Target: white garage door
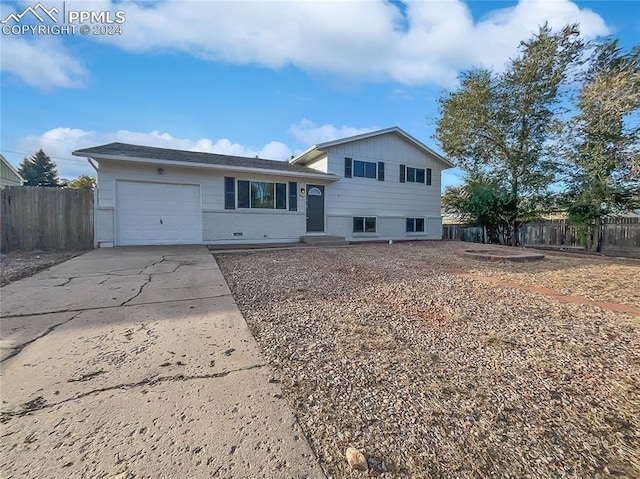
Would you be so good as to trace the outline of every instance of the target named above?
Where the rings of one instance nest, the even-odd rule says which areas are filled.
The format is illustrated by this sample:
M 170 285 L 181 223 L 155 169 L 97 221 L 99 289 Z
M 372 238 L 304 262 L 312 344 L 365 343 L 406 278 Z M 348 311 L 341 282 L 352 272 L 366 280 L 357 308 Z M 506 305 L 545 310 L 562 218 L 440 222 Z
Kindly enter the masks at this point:
M 201 243 L 201 224 L 200 187 L 196 185 L 187 185 L 118 181 L 116 191 L 117 246 L 133 245 L 178 244 Z

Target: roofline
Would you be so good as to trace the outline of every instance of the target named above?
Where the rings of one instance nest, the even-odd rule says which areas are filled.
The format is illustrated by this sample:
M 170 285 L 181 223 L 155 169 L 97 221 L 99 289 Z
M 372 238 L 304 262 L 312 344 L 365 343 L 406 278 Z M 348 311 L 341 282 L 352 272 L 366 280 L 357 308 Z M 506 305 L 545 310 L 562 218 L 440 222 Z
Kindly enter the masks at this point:
M 438 160 L 450 167 L 456 166 L 452 162 L 441 155 L 397 126 L 388 128 L 369 132 L 362 134 L 340 139 L 325 142 L 312 146 L 289 161 L 292 164 L 300 163 L 305 157 L 309 157 L 313 151 L 320 151 L 333 146 L 341 144 L 360 140 L 390 133 L 397 133 L 414 143 L 432 155 Z
M 337 175 L 321 173 L 316 174 L 310 173 L 280 170 L 264 168 L 255 168 L 214 164 L 168 160 L 111 155 L 99 154 L 95 155 L 82 153 L 82 150 L 75 150 L 71 155 L 93 159 L 94 161 L 107 160 L 122 161 L 135 163 L 158 164 L 196 168 L 204 168 L 218 170 L 257 173 L 262 174 L 319 179 L 333 182 L 341 179 Z
M 12 172 L 18 177 L 20 181 L 24 184 L 26 181 L 18 172 L 12 164 L 8 161 L 4 155 L 0 154 L 0 156 L 5 164 L 7 165 L 11 172 Z

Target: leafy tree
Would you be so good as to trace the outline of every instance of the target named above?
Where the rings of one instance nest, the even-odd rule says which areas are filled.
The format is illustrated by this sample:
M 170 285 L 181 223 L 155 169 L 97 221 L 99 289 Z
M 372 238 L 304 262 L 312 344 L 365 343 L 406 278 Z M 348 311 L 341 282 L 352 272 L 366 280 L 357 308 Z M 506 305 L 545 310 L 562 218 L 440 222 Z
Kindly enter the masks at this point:
M 640 106 L 640 45 L 625 54 L 621 51 L 615 39 L 596 47 L 589 61 L 584 80 L 577 102 L 578 113 L 568 124 L 561 152 L 568 163 L 568 187 L 566 193 L 568 204 L 569 219 L 578 226 L 578 233 L 582 244 L 588 251 L 598 251 L 600 246 L 600 225 L 602 217 L 621 213 L 638 206 L 638 194 L 640 190 L 640 147 L 639 143 L 640 125 L 637 116 Z
M 25 180 L 25 186 L 36 186 L 55 187 L 59 186 L 58 174 L 55 163 L 40 149 L 37 153 L 29 158 L 24 158 L 19 167 L 18 171 Z
M 66 186 L 70 188 L 87 189 L 91 189 L 95 188 L 97 183 L 96 178 L 88 175 L 81 175 L 75 179 L 67 182 Z
M 569 68 L 578 58 L 583 49 L 577 25 L 569 25 L 556 34 L 545 24 L 534 37 L 520 45 L 519 54 L 508 62 L 503 74 L 484 69 L 476 69 L 463 73 L 460 86 L 456 91 L 446 94 L 439 100 L 441 113 L 435 135 L 447 155 L 456 161 L 457 165 L 468 174 L 482 174 L 508 195 L 506 204 L 509 227 L 507 239 L 512 245 L 517 245 L 517 233 L 522 219 L 532 214 L 544 202 L 548 188 L 555 180 L 557 171 L 555 158 L 546 147 L 550 138 L 554 122 L 561 110 L 561 87 L 567 76 Z
M 504 243 L 509 233 L 509 213 L 511 208 L 509 195 L 493 180 L 482 176 L 475 175 L 467 179 L 465 186 L 451 187 L 445 191 L 442 202 L 445 210 L 458 214 L 461 218 L 469 223 L 483 228 L 483 242 L 496 243 Z

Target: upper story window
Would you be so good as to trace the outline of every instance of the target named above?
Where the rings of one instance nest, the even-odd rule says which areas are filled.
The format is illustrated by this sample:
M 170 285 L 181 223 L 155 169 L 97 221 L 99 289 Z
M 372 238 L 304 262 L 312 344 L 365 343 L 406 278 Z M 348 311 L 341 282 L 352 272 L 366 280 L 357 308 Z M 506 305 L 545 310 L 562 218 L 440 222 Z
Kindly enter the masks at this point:
M 374 162 L 358 160 L 354 160 L 351 158 L 345 158 L 345 167 L 344 174 L 345 178 L 359 177 L 364 178 L 378 179 L 378 181 L 384 181 L 384 162 Z
M 429 168 L 421 168 L 409 167 L 401 164 L 400 167 L 399 177 L 399 181 L 402 183 L 408 182 L 413 183 L 420 183 L 428 185 L 431 185 L 432 181 L 432 170 Z

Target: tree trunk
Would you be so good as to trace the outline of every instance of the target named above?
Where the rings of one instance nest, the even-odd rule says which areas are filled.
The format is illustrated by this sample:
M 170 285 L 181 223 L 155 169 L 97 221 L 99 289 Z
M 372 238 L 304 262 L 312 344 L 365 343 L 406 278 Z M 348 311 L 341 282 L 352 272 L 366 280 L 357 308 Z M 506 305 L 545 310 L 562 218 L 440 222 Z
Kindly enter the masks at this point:
M 592 251 L 597 252 L 601 252 L 602 236 L 601 218 L 596 218 L 593 228 L 593 240 Z

